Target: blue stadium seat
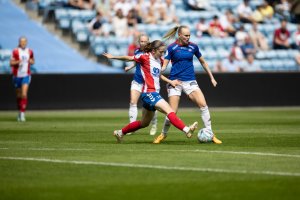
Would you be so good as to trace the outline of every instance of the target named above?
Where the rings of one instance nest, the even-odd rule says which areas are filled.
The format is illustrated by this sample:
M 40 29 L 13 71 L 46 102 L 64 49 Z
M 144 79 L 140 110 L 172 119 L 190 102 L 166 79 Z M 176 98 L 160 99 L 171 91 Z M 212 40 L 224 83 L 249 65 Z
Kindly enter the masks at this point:
M 115 68 L 123 68 L 125 64 L 125 62 L 124 61 L 116 60 L 111 60 L 112 66 Z
M 255 56 L 255 58 L 260 60 L 268 58 L 267 57 L 267 56 L 265 52 L 266 51 L 258 51 Z
M 276 50 L 277 57 L 281 59 L 288 58 L 289 54 L 288 56 L 288 51 L 286 50 Z
M 259 63 L 262 70 L 265 71 L 273 71 L 274 69 L 271 61 L 269 60 L 258 60 Z
M 96 45 L 92 48 L 92 49 L 95 55 L 98 56 L 102 55 L 105 51 L 106 53 L 106 49 L 104 45 L 98 44 Z

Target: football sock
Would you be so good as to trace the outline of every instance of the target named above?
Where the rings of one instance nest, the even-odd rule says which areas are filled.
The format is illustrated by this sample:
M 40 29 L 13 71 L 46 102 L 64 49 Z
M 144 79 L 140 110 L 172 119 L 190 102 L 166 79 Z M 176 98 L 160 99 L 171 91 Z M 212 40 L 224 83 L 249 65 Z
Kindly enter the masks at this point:
M 137 105 L 135 104 L 130 104 L 129 111 L 129 119 L 130 123 L 136 121 L 138 113 Z
M 171 123 L 177 128 L 185 132 L 186 134 L 189 130 L 189 127 L 186 126 L 181 119 L 178 118 L 174 112 L 172 112 L 167 115 L 167 116 Z
M 27 98 L 21 98 L 20 103 L 20 110 L 21 112 L 25 112 L 26 111 L 27 103 Z
M 151 124 L 157 124 L 157 110 L 156 112 L 155 110 L 154 115 L 152 119 Z
M 208 107 L 209 106 L 204 106 L 206 107 L 202 107 L 200 108 L 201 112 L 201 116 L 203 123 L 205 127 L 211 129 L 211 120 L 210 113 Z
M 141 128 L 141 121 L 136 121 L 129 123 L 129 124 L 122 128 L 122 132 L 125 136 L 127 133 L 133 132 Z
M 167 135 L 169 129 L 171 125 L 170 121 L 166 116 L 163 126 L 162 133 L 165 135 Z

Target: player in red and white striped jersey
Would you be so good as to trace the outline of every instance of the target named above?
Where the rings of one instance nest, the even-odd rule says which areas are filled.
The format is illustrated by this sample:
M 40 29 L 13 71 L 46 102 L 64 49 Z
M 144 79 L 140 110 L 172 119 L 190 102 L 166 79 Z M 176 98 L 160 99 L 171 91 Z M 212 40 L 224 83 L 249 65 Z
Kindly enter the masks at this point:
M 10 62 L 11 68 L 12 66 L 13 81 L 16 91 L 17 103 L 19 112 L 17 120 L 22 122 L 26 121 L 25 117 L 25 113 L 27 105 L 27 95 L 31 78 L 30 66 L 34 64 L 34 57 L 33 52 L 31 49 L 27 48 L 27 38 L 25 37 L 20 37 L 18 47 L 13 50 Z
M 184 124 L 177 116 L 173 110 L 167 102 L 161 97 L 159 93 L 160 87 L 159 79 L 161 78 L 173 86 L 179 85 L 181 83 L 177 80 L 171 80 L 161 75 L 163 61 L 161 57 L 162 57 L 166 48 L 165 44 L 159 40 L 156 40 L 152 42 L 147 44 L 143 49 L 144 53 L 133 56 L 114 56 L 110 54 L 105 53 L 103 55 L 110 59 L 115 59 L 127 61 L 135 61 L 141 65 L 141 70 L 144 81 L 143 86 L 141 98 L 143 102 L 143 115 L 141 121 L 135 121 L 127 125 L 120 130 L 115 130 L 113 134 L 117 139 L 119 143 L 122 140 L 123 136 L 129 133 L 145 127 L 149 126 L 154 114 L 155 110 L 157 110 L 167 115 L 171 123 L 177 128 L 186 134 L 189 139 L 192 135 L 192 134 L 197 127 L 198 122 L 195 122 L 189 127 Z

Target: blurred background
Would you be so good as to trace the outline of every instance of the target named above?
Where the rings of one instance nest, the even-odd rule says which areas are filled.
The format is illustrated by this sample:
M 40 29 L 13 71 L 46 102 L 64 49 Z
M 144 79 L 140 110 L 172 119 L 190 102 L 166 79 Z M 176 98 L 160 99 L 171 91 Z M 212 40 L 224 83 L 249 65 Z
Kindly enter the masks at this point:
M 200 87 L 204 91 L 212 106 L 296 106 L 300 104 L 299 92 L 300 46 L 300 2 L 296 0 L 162 0 L 0 0 L 0 72 L 1 88 L 0 109 L 14 109 L 14 93 L 11 81 L 11 70 L 9 63 L 11 52 L 18 44 L 19 36 L 26 36 L 28 40 L 28 47 L 34 50 L 36 63 L 32 66 L 33 77 L 29 95 L 30 100 L 29 109 L 73 108 L 88 108 L 127 107 L 129 96 L 129 86 L 134 70 L 126 74 L 123 69 L 128 63 L 115 60 L 109 61 L 102 56 L 103 51 L 118 55 L 132 55 L 132 49 L 137 48 L 136 37 L 141 33 L 149 34 L 150 40 L 161 39 L 164 34 L 173 27 L 178 24 L 190 26 L 191 36 L 190 41 L 197 44 L 219 83 L 219 88 L 213 89 L 210 85 L 208 78 L 199 62 L 195 58 L 194 62 L 195 70 Z M 189 106 L 188 102 L 183 101 L 183 106 Z M 166 95 L 162 86 L 162 94 Z M 166 74 L 171 69 L 169 65 Z

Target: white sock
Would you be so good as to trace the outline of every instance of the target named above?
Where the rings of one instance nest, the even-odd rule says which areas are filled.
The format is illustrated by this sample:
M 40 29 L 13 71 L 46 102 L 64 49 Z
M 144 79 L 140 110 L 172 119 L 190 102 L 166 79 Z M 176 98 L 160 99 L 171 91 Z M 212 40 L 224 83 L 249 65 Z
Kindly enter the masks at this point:
M 129 119 L 130 123 L 136 121 L 138 113 L 137 105 L 135 104 L 130 104 L 129 111 Z
M 153 125 L 157 125 L 157 111 L 155 111 L 154 115 L 151 121 L 152 126 Z
M 201 116 L 203 123 L 206 129 L 207 128 L 211 129 L 211 120 L 210 113 L 208 107 L 209 106 L 204 106 L 206 107 L 202 107 L 200 108 L 201 112 Z
M 183 128 L 183 132 L 188 133 L 190 130 L 190 128 L 186 126 Z
M 171 124 L 168 118 L 166 116 L 163 126 L 162 133 L 165 135 L 167 135 L 169 129 Z

